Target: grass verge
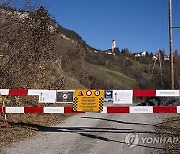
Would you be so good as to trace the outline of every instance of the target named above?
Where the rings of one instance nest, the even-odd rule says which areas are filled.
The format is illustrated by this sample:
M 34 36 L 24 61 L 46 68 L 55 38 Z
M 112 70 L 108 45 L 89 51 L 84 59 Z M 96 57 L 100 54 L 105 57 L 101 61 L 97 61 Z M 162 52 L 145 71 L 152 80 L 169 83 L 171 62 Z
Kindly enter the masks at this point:
M 162 134 L 162 137 L 171 137 L 175 139 L 175 138 L 177 139 L 178 137 L 178 141 L 176 142 L 172 142 L 174 141 L 166 143 L 164 149 L 165 149 L 163 153 L 164 154 L 179 154 L 180 152 L 180 117 L 178 116 L 179 117 L 174 117 L 166 118 L 157 128 L 157 132 L 158 130 L 159 134 Z

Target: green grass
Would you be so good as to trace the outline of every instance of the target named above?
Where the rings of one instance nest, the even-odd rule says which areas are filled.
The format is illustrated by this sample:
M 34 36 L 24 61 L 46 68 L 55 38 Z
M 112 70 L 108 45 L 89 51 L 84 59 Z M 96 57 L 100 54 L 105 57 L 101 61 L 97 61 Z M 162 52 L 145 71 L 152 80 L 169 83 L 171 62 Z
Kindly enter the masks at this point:
M 143 68 L 147 68 L 147 69 L 149 68 L 149 64 L 143 64 L 139 62 L 139 63 L 137 61 L 133 60 L 132 62 L 133 62 L 133 65 L 131 67 L 134 71 L 137 71 L 138 70 L 138 67 L 139 67 L 139 70 L 143 69 Z M 151 64 L 152 65 L 152 64 Z M 139 65 L 139 66 L 138 66 Z M 151 67 L 152 67 L 152 66 Z
M 64 70 L 65 78 L 66 85 L 66 89 L 88 89 L 86 88 L 95 89 L 132 89 L 136 88 L 136 81 L 133 79 L 117 71 L 112 70 L 108 69 L 101 65 L 90 64 L 85 62 L 78 72 L 78 76 L 74 74 L 73 73 L 71 70 Z
M 124 87 L 128 88 L 126 89 L 131 89 L 136 87 L 135 80 L 134 80 L 130 78 L 125 76 L 126 75 L 121 75 L 121 74 L 117 72 L 117 73 L 113 71 L 106 71 L 107 73 L 108 74 L 112 77 L 117 81 L 124 85 Z
M 112 87 L 118 89 L 132 89 L 136 88 L 136 81 L 133 79 L 119 72 L 113 70 L 107 69 L 104 67 L 100 65 L 95 65 L 89 64 L 88 63 L 89 67 L 91 67 L 97 72 L 99 73 L 94 73 L 98 76 L 103 76 L 103 80 L 111 85 L 112 83 Z

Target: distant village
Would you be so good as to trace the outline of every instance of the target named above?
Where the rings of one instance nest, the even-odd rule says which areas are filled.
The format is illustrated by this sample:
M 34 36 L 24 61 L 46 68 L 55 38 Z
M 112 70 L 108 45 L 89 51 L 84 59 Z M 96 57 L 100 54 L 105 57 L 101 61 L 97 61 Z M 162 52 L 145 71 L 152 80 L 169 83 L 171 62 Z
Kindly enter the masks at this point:
M 146 51 L 142 51 L 144 52 L 137 53 L 133 53 L 134 57 L 144 57 L 149 53 Z M 152 60 L 157 60 L 159 58 L 159 54 L 156 54 L 152 56 Z M 164 62 L 165 61 L 169 61 L 169 56 L 165 55 L 163 57 Z
M 116 43 L 115 40 L 112 40 L 112 48 L 104 51 L 107 55 L 114 55 L 115 57 L 116 53 L 114 51 L 119 48 L 116 47 Z M 144 52 L 132 53 L 132 55 L 136 58 L 141 57 L 145 57 L 150 54 L 146 51 L 142 51 Z M 158 60 L 159 56 L 159 52 L 155 54 L 152 54 L 152 60 Z M 165 61 L 169 61 L 169 59 L 170 59 L 168 55 L 163 55 L 163 60 Z M 99 51 L 95 50 L 93 51 L 96 53 Z M 159 49 L 158 51 L 160 51 Z

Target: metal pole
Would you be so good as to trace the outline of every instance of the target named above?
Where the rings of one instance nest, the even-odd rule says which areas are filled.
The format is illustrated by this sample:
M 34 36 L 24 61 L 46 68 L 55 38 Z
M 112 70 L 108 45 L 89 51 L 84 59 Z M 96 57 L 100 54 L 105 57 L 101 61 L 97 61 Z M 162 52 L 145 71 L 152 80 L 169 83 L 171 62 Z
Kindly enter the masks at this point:
M 158 50 L 159 60 L 160 69 L 161 77 L 161 81 L 163 88 L 164 86 L 163 79 L 162 66 L 161 61 L 161 57 L 160 50 Z
M 174 89 L 174 73 L 173 58 L 173 47 L 172 32 L 173 27 L 172 24 L 172 0 L 169 0 L 169 43 L 170 47 L 169 45 L 170 49 L 170 69 L 171 83 L 171 89 Z

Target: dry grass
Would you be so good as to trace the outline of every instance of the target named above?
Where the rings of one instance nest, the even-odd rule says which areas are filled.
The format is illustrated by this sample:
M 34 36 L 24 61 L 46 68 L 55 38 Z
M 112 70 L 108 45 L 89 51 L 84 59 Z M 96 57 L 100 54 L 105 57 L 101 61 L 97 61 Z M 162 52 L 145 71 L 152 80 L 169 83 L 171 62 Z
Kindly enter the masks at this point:
M 94 88 L 109 89 L 134 89 L 137 85 L 136 86 L 136 81 L 129 77 L 119 72 L 107 69 L 104 67 L 100 65 L 86 64 L 85 63 L 86 68 L 89 68 L 85 70 L 86 74 L 86 76 L 88 79 L 90 86 L 90 88 Z M 89 85 L 85 86 L 88 87 L 89 87 Z
M 45 127 L 46 127 L 57 124 L 63 121 L 71 115 L 65 114 L 67 115 L 63 114 L 8 114 L 8 129 L 4 128 L 3 120 L 4 120 L 3 116 L 1 114 L 0 119 L 0 137 L 1 135 L 0 142 L 0 149 L 9 146 L 15 142 L 20 141 L 26 138 L 32 137 L 33 136 L 38 132 Z
M 178 143 L 172 143 L 172 144 L 170 143 L 166 144 L 164 148 L 165 148 L 164 154 L 179 154 L 180 150 L 180 117 L 178 116 L 175 117 L 167 118 L 163 121 L 163 123 L 157 127 L 157 132 L 158 130 L 159 134 L 162 134 L 162 137 L 178 137 Z

